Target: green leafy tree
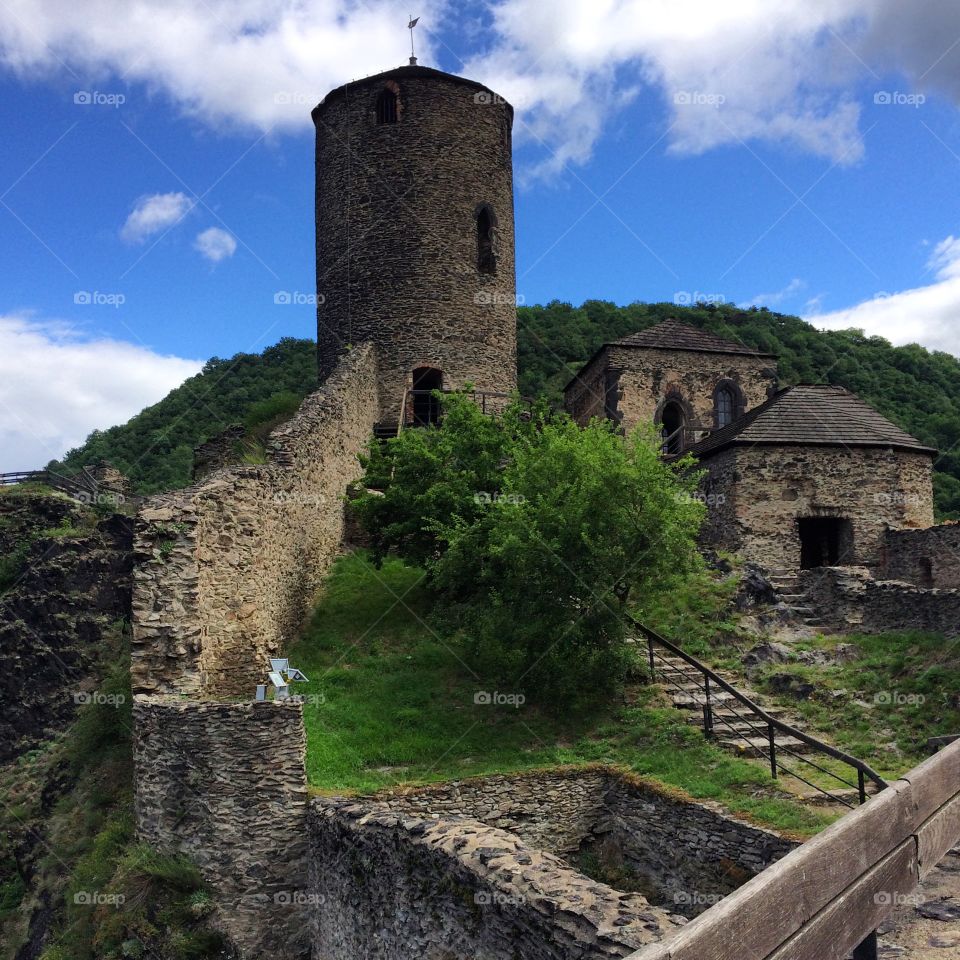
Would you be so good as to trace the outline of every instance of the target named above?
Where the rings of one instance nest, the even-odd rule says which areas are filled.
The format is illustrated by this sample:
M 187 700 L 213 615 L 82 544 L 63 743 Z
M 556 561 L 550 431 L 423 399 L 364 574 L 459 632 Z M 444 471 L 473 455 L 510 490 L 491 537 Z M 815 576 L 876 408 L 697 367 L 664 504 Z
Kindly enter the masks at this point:
M 561 706 L 608 688 L 624 667 L 624 612 L 657 588 L 661 578 L 699 566 L 696 537 L 705 510 L 696 495 L 697 477 L 690 462 L 665 463 L 652 432 L 623 437 L 608 423 L 596 420 L 583 430 L 564 415 L 550 416 L 542 406 L 528 416 L 518 404 L 500 418 L 483 417 L 467 398 L 445 398 L 442 426 L 403 434 L 370 458 L 366 482 L 380 484 L 383 493 L 364 492 L 358 501 L 362 521 L 377 539 L 379 553 L 391 548 L 405 558 L 424 565 L 436 600 L 434 616 L 446 632 L 460 638 L 474 668 L 490 679 Z

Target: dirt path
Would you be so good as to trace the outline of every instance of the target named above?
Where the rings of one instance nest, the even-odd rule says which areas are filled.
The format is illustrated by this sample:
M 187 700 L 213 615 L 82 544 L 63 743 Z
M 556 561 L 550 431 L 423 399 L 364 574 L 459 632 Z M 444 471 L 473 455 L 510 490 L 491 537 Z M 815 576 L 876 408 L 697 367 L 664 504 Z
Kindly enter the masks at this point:
M 935 960 L 960 959 L 960 845 L 952 850 L 906 902 L 898 906 L 890 918 L 880 929 L 879 957 L 884 958 L 910 960 Z

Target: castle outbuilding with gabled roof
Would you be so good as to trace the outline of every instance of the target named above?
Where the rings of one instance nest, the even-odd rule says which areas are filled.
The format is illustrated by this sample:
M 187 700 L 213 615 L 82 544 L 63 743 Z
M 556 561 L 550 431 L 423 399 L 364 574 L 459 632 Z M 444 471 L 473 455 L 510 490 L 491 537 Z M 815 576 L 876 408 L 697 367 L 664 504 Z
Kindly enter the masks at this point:
M 679 453 L 709 431 L 727 425 L 767 399 L 777 386 L 776 356 L 728 340 L 672 318 L 647 329 L 604 344 L 565 387 L 565 407 L 581 425 L 598 416 L 616 420 L 628 431 L 640 423 L 654 423 L 663 429 L 667 450 Z
M 848 390 L 833 385 L 800 385 L 779 389 L 775 357 L 676 320 L 669 320 L 602 346 L 565 388 L 566 409 L 582 424 L 597 416 L 617 421 L 626 431 L 646 422 L 660 430 L 666 455 L 693 454 L 705 471 L 703 493 L 709 510 L 702 537 L 706 545 L 729 550 L 774 572 L 844 565 L 883 568 L 889 532 L 930 528 L 933 522 L 932 466 L 936 452 L 908 434 Z

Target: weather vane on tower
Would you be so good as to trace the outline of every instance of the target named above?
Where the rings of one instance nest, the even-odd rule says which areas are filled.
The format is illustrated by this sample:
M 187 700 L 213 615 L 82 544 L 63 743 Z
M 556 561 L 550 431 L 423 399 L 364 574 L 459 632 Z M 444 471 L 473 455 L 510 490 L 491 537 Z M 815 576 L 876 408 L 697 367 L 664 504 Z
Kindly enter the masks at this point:
M 410 14 L 408 25 L 408 29 L 410 30 L 411 48 L 411 55 L 409 61 L 409 65 L 417 65 L 417 59 L 414 52 L 414 44 L 413 31 L 420 18 L 414 18 Z

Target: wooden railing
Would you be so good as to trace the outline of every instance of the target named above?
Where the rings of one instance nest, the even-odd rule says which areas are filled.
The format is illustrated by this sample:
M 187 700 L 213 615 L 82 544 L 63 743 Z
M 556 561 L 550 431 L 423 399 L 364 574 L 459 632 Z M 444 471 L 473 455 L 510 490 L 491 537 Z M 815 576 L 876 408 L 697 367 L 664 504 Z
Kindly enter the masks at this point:
M 771 866 L 665 940 L 632 953 L 627 960 L 843 960 L 853 954 L 855 960 L 872 960 L 876 955 L 876 929 L 960 839 L 960 744 L 957 740 L 897 780 L 867 804 L 851 812 Z
M 503 392 L 476 390 L 467 391 L 406 389 L 401 400 L 397 425 L 397 434 L 407 427 L 425 425 L 435 422 L 439 422 L 442 399 L 438 398 L 437 394 L 443 395 L 455 393 L 460 393 L 471 398 L 481 409 L 483 414 L 500 412 L 511 400 L 514 395 Z M 417 398 L 429 398 L 437 405 L 430 408 L 431 415 L 425 419 L 417 416 L 414 407 Z M 521 402 L 527 404 L 531 402 L 528 398 L 520 398 Z
M 772 778 L 777 779 L 780 773 L 791 776 L 817 791 L 837 804 L 853 807 L 843 796 L 808 778 L 818 774 L 837 789 L 848 788 L 855 790 L 861 805 L 868 799 L 866 780 L 871 780 L 880 791 L 887 786 L 887 782 L 866 763 L 773 716 L 693 656 L 630 616 L 629 625 L 646 639 L 649 667 L 652 679 L 656 679 L 658 663 L 666 662 L 661 650 L 682 661 L 691 668 L 685 676 L 699 683 L 704 692 L 702 696 L 691 694 L 702 709 L 704 735 L 714 737 L 718 728 L 734 740 L 741 739 L 757 750 L 757 743 L 764 743 Z M 817 754 L 837 760 L 850 767 L 853 772 L 848 779 L 786 745 L 776 745 L 776 733 L 793 738 L 814 749 Z M 724 711 L 734 714 L 733 720 L 716 714 L 715 689 L 729 693 L 738 706 L 728 702 L 723 704 Z M 738 728 L 735 724 L 747 724 L 749 735 Z M 796 765 L 789 768 L 784 762 L 784 754 Z
M 58 490 L 68 495 L 84 502 L 90 502 L 96 497 L 99 488 L 95 476 L 87 468 L 83 468 L 80 473 L 70 477 L 49 470 L 19 471 L 0 473 L 0 485 L 11 485 L 29 482 L 41 483 Z

